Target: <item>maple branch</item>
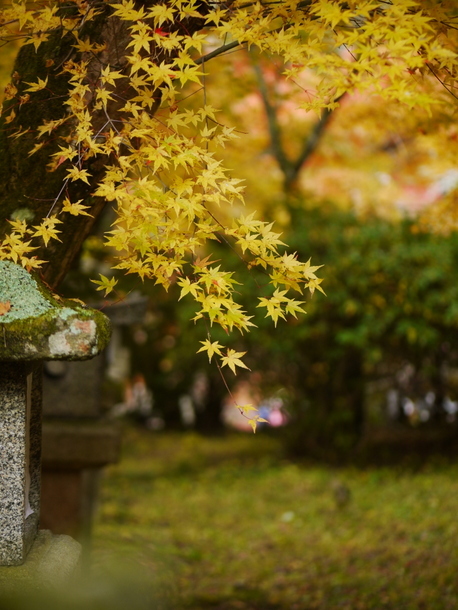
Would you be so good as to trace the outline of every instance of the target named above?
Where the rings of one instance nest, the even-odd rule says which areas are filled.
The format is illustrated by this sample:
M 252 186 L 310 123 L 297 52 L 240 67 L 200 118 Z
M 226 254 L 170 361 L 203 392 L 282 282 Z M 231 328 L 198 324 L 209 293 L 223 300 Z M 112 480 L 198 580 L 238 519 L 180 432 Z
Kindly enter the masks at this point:
M 223 45 L 217 49 L 195 60 L 196 65 L 200 65 L 211 59 L 227 52 L 240 46 L 247 44 L 246 42 L 240 42 L 236 40 L 230 43 Z M 304 0 L 298 4 L 297 9 L 300 9 L 308 7 L 312 4 L 312 0 Z M 278 32 L 282 30 L 288 30 L 292 25 L 285 25 L 280 28 L 275 29 L 270 32 L 270 34 Z M 242 5 L 240 8 L 246 7 L 256 3 L 255 2 Z M 278 4 L 275 2 L 269 2 L 265 4 Z M 278 2 L 280 4 L 283 2 Z
M 216 57 L 242 45 L 247 44 L 244 42 L 234 41 L 231 43 L 225 44 L 211 52 L 195 60 L 195 64 L 200 65 Z
M 446 84 L 438 75 L 428 62 L 427 61 L 426 66 L 432 74 L 444 88 L 450 95 L 456 99 L 458 99 L 458 96 L 454 93 L 452 89 L 449 88 Z
M 290 181 L 290 177 L 294 169 L 294 165 L 288 158 L 282 144 L 281 135 L 281 130 L 278 121 L 276 108 L 270 103 L 266 83 L 261 68 L 257 63 L 253 63 L 254 70 L 256 75 L 259 89 L 266 113 L 271 142 L 271 146 L 273 154 L 276 159 L 285 178 L 285 187 Z
M 326 108 L 324 108 L 321 116 L 318 122 L 314 126 L 308 137 L 305 141 L 302 150 L 294 163 L 294 169 L 296 176 L 308 159 L 315 151 L 318 145 L 322 135 L 329 122 L 334 110 Z M 340 102 L 346 94 L 346 92 L 334 101 Z
M 284 187 L 287 194 L 291 191 L 301 169 L 308 159 L 315 151 L 334 111 L 327 108 L 323 109 L 322 115 L 304 142 L 303 146 L 297 158 L 294 160 L 289 159 L 284 149 L 281 136 L 281 129 L 278 121 L 276 108 L 270 102 L 266 83 L 261 69 L 258 64 L 253 63 L 254 70 L 257 78 L 259 89 L 264 106 L 266 114 L 271 141 L 272 153 L 276 160 L 284 176 Z M 340 102 L 345 95 L 345 93 L 334 101 Z

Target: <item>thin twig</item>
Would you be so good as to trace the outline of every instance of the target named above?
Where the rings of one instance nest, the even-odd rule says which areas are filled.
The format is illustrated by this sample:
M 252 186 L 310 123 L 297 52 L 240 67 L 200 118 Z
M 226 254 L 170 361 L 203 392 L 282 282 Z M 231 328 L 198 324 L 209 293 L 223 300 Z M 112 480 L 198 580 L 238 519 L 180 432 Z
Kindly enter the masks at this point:
M 204 64 L 205 62 L 210 60 L 218 56 L 238 47 L 246 44 L 245 42 L 233 41 L 233 42 L 226 44 L 203 56 L 195 60 L 195 64 L 198 65 Z

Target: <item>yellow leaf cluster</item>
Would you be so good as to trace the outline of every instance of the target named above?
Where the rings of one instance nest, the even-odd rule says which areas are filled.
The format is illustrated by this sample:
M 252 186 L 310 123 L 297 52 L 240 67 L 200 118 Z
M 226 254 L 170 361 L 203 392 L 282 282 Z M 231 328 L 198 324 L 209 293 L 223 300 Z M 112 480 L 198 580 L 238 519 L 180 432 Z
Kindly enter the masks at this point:
M 47 217 L 34 227 L 12 221 L 11 231 L 0 245 L 0 258 L 9 258 L 33 269 L 41 263 L 29 255 L 40 246 L 60 237 L 59 225 L 65 222 L 66 215 L 90 215 L 89 207 L 80 201 L 69 202 L 65 187 L 78 180 L 90 186 L 92 195 L 114 202 L 118 214 L 105 242 L 116 254 L 115 268 L 150 279 L 167 288 L 174 282 L 181 288 L 180 298 L 190 293 L 200 307 L 195 317 L 228 330 L 248 330 L 254 323 L 234 300 L 236 282 L 233 274 L 198 258 L 207 241 L 221 238 L 234 242 L 249 267 L 258 266 L 267 273 L 272 287 L 271 297 L 260 297 L 260 305 L 274 321 L 303 311 L 303 302 L 290 296 L 292 292 L 322 290 L 316 267 L 298 260 L 297 255 L 283 252 L 283 243 L 271 224 L 250 216 L 237 218 L 229 228 L 218 219 L 218 211 L 243 202 L 243 188 L 215 155 L 235 134 L 233 128 L 217 122 L 217 109 L 209 105 L 204 94 L 200 109 L 187 108 L 186 100 L 205 88 L 205 76 L 212 57 L 243 45 L 284 57 L 286 74 L 292 78 L 306 65 L 315 72 L 318 84 L 313 97 L 304 99 L 304 108 L 319 111 L 335 108 L 342 94 L 356 90 L 373 91 L 384 98 L 427 109 L 456 97 L 457 60 L 457 27 L 446 26 L 457 22 L 454 2 L 403 0 L 386 1 L 292 0 L 247 3 L 239 0 L 226 4 L 203 4 L 198 0 L 171 0 L 146 6 L 127 0 L 111 3 L 112 19 L 125 24 L 129 37 L 124 63 L 107 51 L 105 44 L 80 34 L 83 25 L 97 16 L 97 3 L 75 2 L 75 11 L 62 11 L 58 2 L 47 0 L 36 5 L 18 1 L 0 10 L 0 38 L 4 41 L 19 36 L 37 48 L 55 31 L 72 38 L 72 52 L 60 68 L 69 80 L 65 119 L 49 121 L 38 127 L 33 154 L 51 140 L 59 139 L 59 151 L 53 154 L 49 169 L 65 168 L 63 183 Z M 13 82 L 6 90 L 5 125 L 16 122 L 17 105 L 30 102 L 23 94 L 53 95 L 46 79 L 38 79 L 21 92 Z M 246 368 L 238 351 L 224 350 L 220 344 L 208 339 L 200 349 L 235 372 L 238 367 Z M 96 157 L 104 160 L 107 170 L 95 185 L 89 167 Z M 103 277 L 95 283 L 108 295 L 117 281 Z M 28 133 L 26 124 L 15 130 L 14 138 Z M 443 93 L 437 96 L 437 79 L 443 84 Z

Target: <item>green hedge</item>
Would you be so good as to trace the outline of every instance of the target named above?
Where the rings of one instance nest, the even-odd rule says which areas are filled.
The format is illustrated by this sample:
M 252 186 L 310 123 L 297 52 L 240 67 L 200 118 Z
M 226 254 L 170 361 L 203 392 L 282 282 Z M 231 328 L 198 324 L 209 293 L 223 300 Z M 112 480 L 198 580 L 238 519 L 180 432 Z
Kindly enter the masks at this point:
M 280 389 L 286 394 L 294 423 L 287 441 L 294 451 L 347 451 L 359 440 L 367 422 L 366 390 L 369 381 L 393 374 L 408 361 L 420 375 L 423 392 L 433 388 L 439 401 L 446 391 L 441 371 L 444 363 L 454 364 L 458 342 L 458 238 L 454 235 L 447 238 L 417 232 L 412 221 L 394 223 L 372 218 L 361 220 L 351 213 L 341 211 L 329 204 L 310 210 L 298 207 L 290 209 L 293 229 L 283 237 L 302 259 L 312 256 L 312 263 L 325 265 L 320 271 L 327 296 L 317 293 L 306 304 L 307 315 L 298 320 L 279 321 L 276 331 L 259 308 L 254 320 L 258 327 L 248 335 L 231 337 L 232 347 L 248 352 L 245 360 L 252 370 L 262 372 L 261 388 L 267 395 Z M 202 421 L 211 427 L 217 425 L 220 399 L 225 390 L 216 367 L 208 366 L 204 355 L 195 355 L 199 340 L 205 339 L 205 327 L 189 322 L 193 312 L 193 305 L 183 301 L 177 302 L 177 290 L 172 289 L 168 295 L 155 292 L 153 308 L 154 320 L 148 330 L 149 340 L 137 353 L 137 368 L 143 371 L 156 395 L 156 403 L 166 414 L 176 410 L 177 398 L 188 389 L 196 370 L 206 371 L 211 385 L 210 397 Z M 244 287 L 240 300 L 251 309 L 255 297 L 262 294 L 268 279 L 261 274 L 249 272 L 232 250 L 221 246 L 218 258 L 242 276 Z M 214 338 L 227 342 L 228 338 L 215 329 Z M 227 371 L 228 382 L 233 384 L 233 374 Z

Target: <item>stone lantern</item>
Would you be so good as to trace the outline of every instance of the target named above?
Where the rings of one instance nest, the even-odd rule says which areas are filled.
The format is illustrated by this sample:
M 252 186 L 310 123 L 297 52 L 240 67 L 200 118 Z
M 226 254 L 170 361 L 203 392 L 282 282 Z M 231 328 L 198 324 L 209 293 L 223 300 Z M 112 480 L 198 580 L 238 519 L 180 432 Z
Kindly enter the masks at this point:
M 55 538 L 63 539 L 68 537 L 54 537 L 49 532 L 38 535 L 40 505 L 42 361 L 86 360 L 94 357 L 107 346 L 111 332 L 109 319 L 100 312 L 89 308 L 71 299 L 64 300 L 54 295 L 34 276 L 18 265 L 7 261 L 0 261 L 0 566 L 18 566 L 26 562 L 28 554 L 38 556 L 33 551 L 34 544 L 49 549 Z M 5 568 L 0 568 L 0 582 L 5 577 Z M 8 569 L 8 575 L 14 579 L 13 568 Z

